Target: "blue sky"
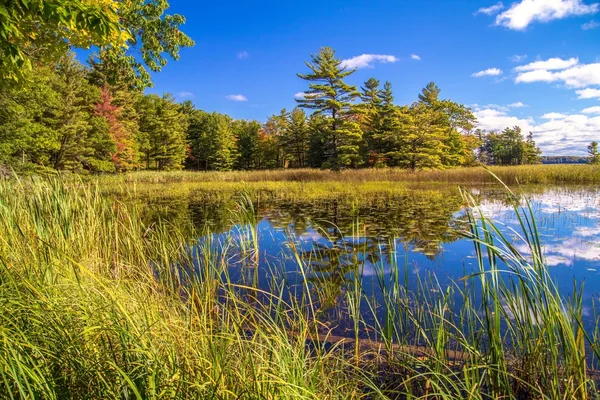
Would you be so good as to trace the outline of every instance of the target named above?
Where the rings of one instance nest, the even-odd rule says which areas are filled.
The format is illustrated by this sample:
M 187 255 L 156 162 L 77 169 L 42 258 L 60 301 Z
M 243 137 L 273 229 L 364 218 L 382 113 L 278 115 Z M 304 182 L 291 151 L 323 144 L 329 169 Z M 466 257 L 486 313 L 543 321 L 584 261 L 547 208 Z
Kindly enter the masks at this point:
M 294 95 L 305 90 L 308 84 L 295 75 L 306 70 L 305 61 L 322 46 L 332 46 L 340 58 L 360 68 L 347 81 L 358 86 L 371 77 L 392 82 L 397 104 L 407 104 L 415 101 L 422 87 L 432 80 L 442 89 L 442 96 L 472 106 L 482 128 L 495 130 L 518 124 L 525 131 L 531 130 L 545 154 L 585 154 L 587 143 L 600 138 L 600 5 L 590 0 L 523 0 L 501 3 L 485 0 L 360 1 L 354 0 L 326 0 L 317 2 L 267 1 L 234 1 L 204 2 L 188 0 L 171 0 L 171 12 L 181 13 L 188 18 L 183 30 L 195 40 L 197 46 L 182 51 L 180 61 L 172 62 L 153 78 L 156 85 L 149 92 L 175 94 L 179 100 L 191 99 L 198 108 L 261 121 L 285 108 L 295 107 Z

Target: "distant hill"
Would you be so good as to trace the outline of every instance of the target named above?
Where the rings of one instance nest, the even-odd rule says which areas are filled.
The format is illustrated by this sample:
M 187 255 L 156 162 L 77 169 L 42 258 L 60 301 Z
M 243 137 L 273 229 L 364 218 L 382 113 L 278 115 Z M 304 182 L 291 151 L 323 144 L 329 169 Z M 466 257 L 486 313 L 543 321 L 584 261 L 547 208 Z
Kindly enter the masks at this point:
M 544 164 L 585 164 L 589 163 L 589 157 L 579 156 L 542 156 L 540 161 Z

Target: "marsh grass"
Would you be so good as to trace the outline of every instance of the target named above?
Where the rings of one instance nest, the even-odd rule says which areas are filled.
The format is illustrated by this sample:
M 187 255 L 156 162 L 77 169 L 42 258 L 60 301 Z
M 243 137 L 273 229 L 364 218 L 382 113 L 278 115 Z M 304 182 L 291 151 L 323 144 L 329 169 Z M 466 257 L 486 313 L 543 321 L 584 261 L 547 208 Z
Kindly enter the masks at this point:
M 341 294 L 353 331 L 348 340 L 336 339 L 319 319 L 318 284 L 311 284 L 314 261 L 322 261 L 318 252 L 305 258 L 292 240 L 288 243 L 302 281 L 299 288 L 288 283 L 275 264 L 269 290 L 256 286 L 259 254 L 256 209 L 250 195 L 239 198 L 236 220 L 244 221 L 238 233 L 211 235 L 188 226 L 162 221 L 145 226 L 137 209 L 103 195 L 99 184 L 78 184 L 77 190 L 59 180 L 16 180 L 0 182 L 0 376 L 0 398 L 89 399 L 267 399 L 322 398 L 533 399 L 598 398 L 595 384 L 587 368 L 597 349 L 595 335 L 582 330 L 582 287 L 575 282 L 572 297 L 562 298 L 547 271 L 531 207 L 505 188 L 521 222 L 516 240 L 527 245 L 529 253 L 518 252 L 516 242 L 478 210 L 475 200 L 465 191 L 461 192 L 469 207 L 470 229 L 462 233 L 473 241 L 480 270 L 447 287 L 433 275 L 422 276 L 411 287 L 406 266 L 393 265 L 388 275 L 381 260 L 375 267 L 383 301 L 365 295 L 360 256 L 366 247 L 358 214 L 352 238 L 342 243 L 351 255 Z M 234 268 L 249 270 L 246 281 L 232 278 Z M 385 251 L 398 252 L 394 240 Z
M 378 169 L 360 169 L 337 171 L 310 169 L 295 169 L 219 172 L 199 172 L 191 171 L 167 172 L 143 171 L 117 175 L 107 175 L 99 178 L 100 182 L 110 185 L 125 183 L 171 183 L 194 182 L 217 182 L 223 184 L 230 182 L 332 182 L 352 183 L 371 182 L 441 183 L 453 183 L 478 185 L 483 184 L 498 184 L 497 180 L 488 173 L 484 167 L 463 167 L 440 170 L 425 170 L 413 172 L 405 169 L 390 168 Z M 494 166 L 488 168 L 506 184 L 596 184 L 600 183 L 600 166 L 583 164 L 581 165 L 533 165 L 511 166 Z

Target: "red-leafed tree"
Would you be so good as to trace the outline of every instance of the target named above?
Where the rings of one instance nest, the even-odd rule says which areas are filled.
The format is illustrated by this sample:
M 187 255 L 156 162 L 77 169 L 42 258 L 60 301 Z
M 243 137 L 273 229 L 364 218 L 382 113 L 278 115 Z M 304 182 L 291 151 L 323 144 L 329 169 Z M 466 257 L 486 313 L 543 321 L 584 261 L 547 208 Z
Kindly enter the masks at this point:
M 137 152 L 135 138 L 135 134 L 127 124 L 123 122 L 124 115 L 122 107 L 118 106 L 108 86 L 104 85 L 101 89 L 101 97 L 95 108 L 96 115 L 104 117 L 108 123 L 110 136 L 116 147 L 116 152 L 110 155 L 117 171 L 122 171 L 129 170 L 135 167 L 137 162 Z

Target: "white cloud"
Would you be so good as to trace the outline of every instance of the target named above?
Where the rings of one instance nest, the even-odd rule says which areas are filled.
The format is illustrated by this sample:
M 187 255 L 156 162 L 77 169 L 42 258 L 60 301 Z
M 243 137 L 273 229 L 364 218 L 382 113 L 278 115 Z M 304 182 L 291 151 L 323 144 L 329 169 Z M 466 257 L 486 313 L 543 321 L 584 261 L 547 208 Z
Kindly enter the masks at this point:
M 566 60 L 559 58 L 551 58 L 547 60 L 541 61 L 537 61 L 524 65 L 516 67 L 515 71 L 521 72 L 539 70 L 562 70 L 577 65 L 579 62 L 578 58 L 574 57 Z
M 555 112 L 550 112 L 552 113 L 547 113 L 541 116 L 542 119 L 554 120 L 559 119 L 564 119 L 568 117 L 567 115 Z
M 546 113 L 539 118 L 539 122 L 530 117 L 522 118 L 511 116 L 507 111 L 496 109 L 484 108 L 475 110 L 474 114 L 478 121 L 478 127 L 490 131 L 500 131 L 507 127 L 520 126 L 523 133 L 533 132 L 535 141 L 545 155 L 578 155 L 583 156 L 587 155 L 587 145 L 592 141 L 600 137 L 600 115 L 568 114 L 553 112 Z
M 193 98 L 195 97 L 194 93 L 187 91 L 182 91 L 176 94 L 178 95 L 175 95 L 179 98 Z
M 525 107 L 527 106 L 523 103 L 519 101 L 518 102 L 512 103 L 508 105 L 507 106 L 507 107 L 512 108 L 520 108 Z
M 529 25 L 534 22 L 548 22 L 573 16 L 593 14 L 599 11 L 599 4 L 595 3 L 587 5 L 581 0 L 522 0 L 514 4 L 507 10 L 500 14 L 496 18 L 496 25 L 504 26 L 511 29 L 518 30 L 523 30 Z
M 241 60 L 246 59 L 249 57 L 249 53 L 247 51 L 237 52 L 237 58 Z
M 239 94 L 235 94 L 237 95 L 230 95 L 226 96 L 227 99 L 233 101 L 240 102 L 244 102 L 249 100 L 245 97 L 246 96 Z
M 597 22 L 593 20 L 591 21 L 590 21 L 581 25 L 581 28 L 584 30 L 589 30 L 594 29 L 600 27 L 600 23 Z
M 576 93 L 577 94 L 579 99 L 587 99 L 596 98 L 600 99 L 600 89 L 588 88 L 581 90 L 577 90 Z
M 527 59 L 528 56 L 525 54 L 523 55 L 514 55 L 510 57 L 510 60 L 515 63 L 518 63 Z
M 297 92 L 294 96 L 294 98 L 299 99 L 304 99 L 305 97 L 305 93 L 303 92 Z
M 411 59 L 419 61 L 421 60 L 421 57 L 420 56 L 415 54 L 411 54 Z
M 554 72 L 548 69 L 537 69 L 519 73 L 515 79 L 515 83 L 548 82 L 563 82 L 567 87 L 574 88 L 580 88 L 592 85 L 600 85 L 600 63 L 593 63 L 591 64 L 578 64 L 562 70 Z M 557 62 L 550 66 L 559 67 L 560 63 Z M 560 60 L 564 63 L 561 65 L 566 65 L 565 60 Z M 572 62 L 571 59 L 566 62 Z
M 387 63 L 394 63 L 400 60 L 392 55 L 366 54 L 362 54 L 362 55 L 343 60 L 341 66 L 347 68 L 352 69 L 373 68 L 373 64 L 376 62 Z
M 524 132 L 530 131 L 535 121 L 532 118 L 524 119 L 508 115 L 506 111 L 497 109 L 487 108 L 474 110 L 474 114 L 478 121 L 478 127 L 488 131 L 501 131 L 507 127 L 520 126 Z
M 503 71 L 497 68 L 488 68 L 490 69 L 483 70 L 472 74 L 473 77 L 495 76 L 502 75 Z
M 581 112 L 585 114 L 600 114 L 600 106 L 592 106 L 594 107 L 589 107 L 582 110 Z
M 474 14 L 474 15 L 483 14 L 488 15 L 492 15 L 496 14 L 504 8 L 504 6 L 502 2 L 500 2 L 496 4 L 488 7 L 483 7 L 478 9 Z

